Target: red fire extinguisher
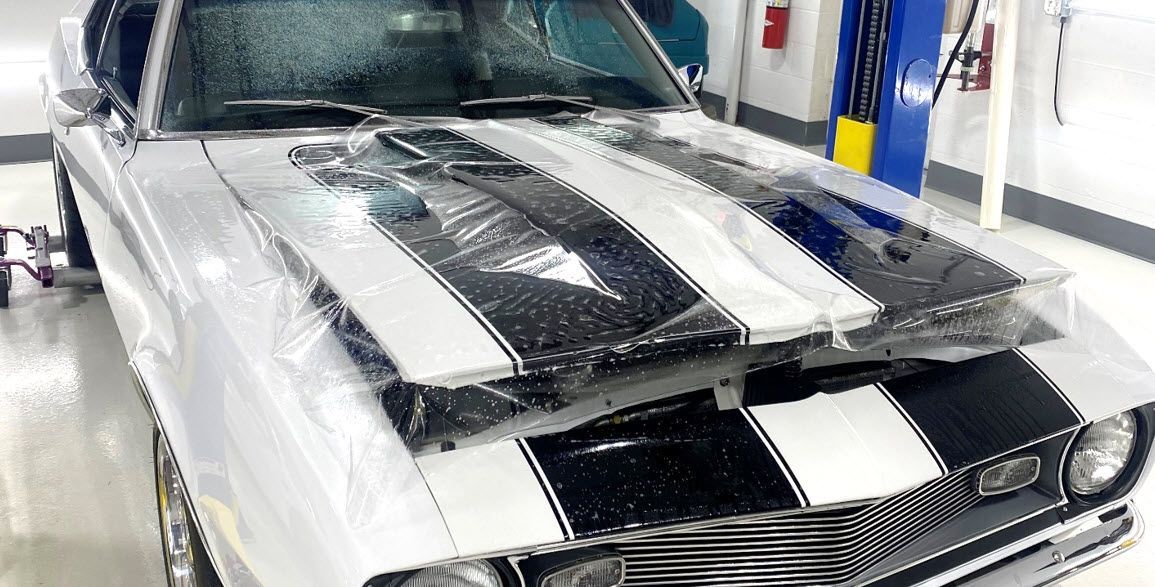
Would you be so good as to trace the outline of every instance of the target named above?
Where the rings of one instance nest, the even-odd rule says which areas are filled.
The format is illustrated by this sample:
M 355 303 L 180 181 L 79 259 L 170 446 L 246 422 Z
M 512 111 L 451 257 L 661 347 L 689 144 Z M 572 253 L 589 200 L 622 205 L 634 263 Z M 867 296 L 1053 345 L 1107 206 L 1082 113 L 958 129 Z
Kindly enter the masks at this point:
M 781 49 L 785 47 L 789 18 L 789 0 L 766 0 L 766 6 L 763 39 L 762 46 L 767 49 Z

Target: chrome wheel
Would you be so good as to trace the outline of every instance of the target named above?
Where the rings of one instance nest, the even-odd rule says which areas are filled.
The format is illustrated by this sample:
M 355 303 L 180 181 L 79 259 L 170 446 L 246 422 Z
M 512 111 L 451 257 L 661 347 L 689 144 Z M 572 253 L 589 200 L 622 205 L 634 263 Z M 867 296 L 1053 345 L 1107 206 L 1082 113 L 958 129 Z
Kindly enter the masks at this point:
M 169 587 L 208 587 L 221 585 L 212 568 L 185 500 L 178 471 L 170 456 L 166 445 L 160 434 L 156 434 L 155 457 L 159 519 Z

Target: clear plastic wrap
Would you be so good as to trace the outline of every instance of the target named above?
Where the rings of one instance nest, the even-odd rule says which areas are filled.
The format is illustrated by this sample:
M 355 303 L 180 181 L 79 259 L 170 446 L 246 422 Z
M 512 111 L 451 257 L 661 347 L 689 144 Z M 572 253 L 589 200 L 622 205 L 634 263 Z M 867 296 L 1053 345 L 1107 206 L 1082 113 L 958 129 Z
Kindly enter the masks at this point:
M 329 584 L 334 574 L 354 585 L 375 574 L 557 543 L 576 536 L 796 507 L 787 502 L 729 503 L 738 486 L 712 485 L 710 466 L 762 482 L 765 470 L 743 469 L 762 456 L 752 423 L 765 420 L 768 433 L 806 448 L 784 457 L 843 475 L 803 481 L 829 505 L 892 495 L 943 475 L 914 433 L 894 445 L 870 446 L 869 432 L 907 427 L 873 385 L 1017 349 L 1055 380 L 1086 422 L 1155 400 L 1155 381 L 1149 368 L 1114 331 L 1080 303 L 1069 270 L 874 181 L 751 133 L 711 123 L 696 113 L 666 113 L 641 122 L 601 112 L 531 120 L 397 119 L 377 116 L 346 132 L 315 131 L 142 144 L 121 185 L 134 182 L 141 195 L 115 202 L 107 243 L 125 252 L 101 267 L 120 327 L 179 464 L 196 463 L 184 481 L 202 513 L 205 533 L 237 584 Z M 649 463 L 616 492 L 557 486 L 554 472 L 602 487 L 635 455 Z M 554 516 L 547 497 L 553 490 L 574 498 L 569 519 Z M 976 399 L 977 421 L 1008 420 Z M 532 446 L 547 467 L 566 467 L 535 478 Z M 652 518 L 621 503 L 657 506 Z M 808 437 L 810 421 L 823 428 L 819 443 Z M 598 494 L 601 511 L 581 499 Z
M 410 123 L 390 118 L 373 120 L 332 139 L 273 139 L 208 143 L 206 151 L 269 245 L 270 263 L 289 277 L 300 296 L 281 326 L 277 357 L 289 371 L 308 368 L 318 315 L 339 340 L 383 404 L 396 430 L 416 452 L 428 452 L 590 422 L 613 406 L 639 404 L 713 386 L 715 381 L 757 369 L 796 363 L 817 350 L 900 353 L 939 347 L 1010 347 L 1020 345 L 1070 273 L 1043 259 L 869 180 L 763 140 L 754 145 L 739 131 L 697 128 L 678 115 L 642 123 L 600 114 L 511 122 Z M 656 411 L 705 408 L 675 402 Z

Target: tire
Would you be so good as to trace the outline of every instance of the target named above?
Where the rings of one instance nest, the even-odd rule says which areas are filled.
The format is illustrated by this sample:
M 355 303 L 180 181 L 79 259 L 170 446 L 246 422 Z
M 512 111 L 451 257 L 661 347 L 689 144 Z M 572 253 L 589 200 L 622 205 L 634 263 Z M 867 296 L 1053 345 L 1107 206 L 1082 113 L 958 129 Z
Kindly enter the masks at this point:
M 0 308 L 7 308 L 9 304 L 10 274 L 7 268 L 0 269 Z
M 176 467 L 169 454 L 164 440 L 158 432 L 154 434 L 154 459 L 156 475 L 157 504 L 165 567 L 169 587 L 219 587 L 223 585 L 213 567 L 185 498 Z M 179 555 L 184 560 L 173 560 Z M 175 520 L 179 514 L 181 519 Z
M 68 257 L 70 267 L 83 268 L 92 268 L 96 267 L 91 251 L 88 239 L 84 229 L 68 174 L 59 153 L 58 149 L 54 147 L 53 152 L 53 160 L 58 207 L 61 229 L 65 251 Z

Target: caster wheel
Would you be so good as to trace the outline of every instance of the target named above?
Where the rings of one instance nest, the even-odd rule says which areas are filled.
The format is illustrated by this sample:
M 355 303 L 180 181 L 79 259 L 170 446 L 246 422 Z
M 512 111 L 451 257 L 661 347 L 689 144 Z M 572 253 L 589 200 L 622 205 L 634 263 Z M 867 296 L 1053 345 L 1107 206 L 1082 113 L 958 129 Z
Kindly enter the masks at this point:
M 10 269 L 6 267 L 0 271 L 0 308 L 7 308 L 9 305 L 9 294 L 11 275 Z

